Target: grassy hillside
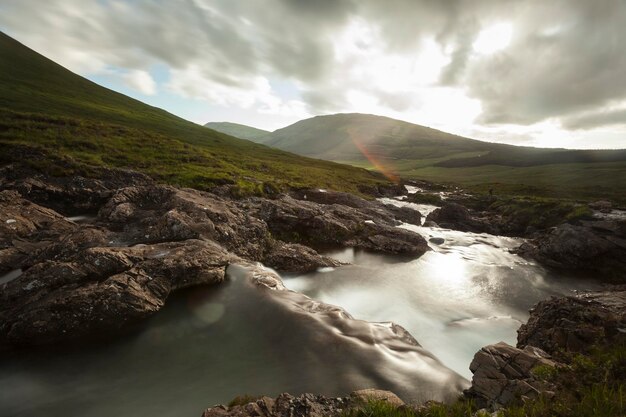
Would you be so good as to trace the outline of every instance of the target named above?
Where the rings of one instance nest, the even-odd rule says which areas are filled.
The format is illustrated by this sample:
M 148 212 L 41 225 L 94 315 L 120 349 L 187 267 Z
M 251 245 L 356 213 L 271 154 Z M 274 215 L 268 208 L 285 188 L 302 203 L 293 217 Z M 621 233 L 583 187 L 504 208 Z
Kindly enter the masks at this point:
M 490 188 L 511 194 L 553 196 L 584 199 L 608 198 L 626 205 L 626 150 L 578 150 L 533 148 L 491 143 L 466 138 L 401 121 L 379 116 L 360 114 L 339 114 L 327 116 L 320 116 L 301 121 L 272 133 L 264 142 L 271 146 L 308 156 L 336 161 L 370 169 L 381 169 L 403 177 L 459 184 L 477 191 L 485 191 Z
M 171 183 L 200 188 L 206 188 L 225 182 L 237 184 L 243 192 L 262 189 L 262 183 L 270 183 L 276 186 L 316 186 L 356 192 L 359 184 L 371 185 L 386 181 L 381 176 L 363 169 L 298 156 L 230 136 L 195 124 L 95 84 L 69 71 L 0 32 L 0 146 L 3 150 L 4 163 L 18 149 L 33 147 L 44 151 L 52 157 L 70 158 L 75 162 L 137 169 Z
M 239 138 L 248 140 L 259 143 L 263 143 L 263 138 L 267 137 L 271 132 L 264 130 L 240 124 L 228 122 L 208 122 L 204 126 L 223 133 Z

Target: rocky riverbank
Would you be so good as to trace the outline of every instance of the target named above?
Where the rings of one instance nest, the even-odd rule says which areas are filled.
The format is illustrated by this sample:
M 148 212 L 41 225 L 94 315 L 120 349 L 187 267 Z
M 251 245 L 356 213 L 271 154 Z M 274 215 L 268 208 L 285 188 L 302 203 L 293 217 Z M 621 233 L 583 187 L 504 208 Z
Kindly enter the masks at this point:
M 157 312 L 172 291 L 194 285 L 219 283 L 224 279 L 227 266 L 236 263 L 261 262 L 280 271 L 303 272 L 338 265 L 337 261 L 320 255 L 315 249 L 348 246 L 386 253 L 417 257 L 429 250 L 427 242 L 418 234 L 395 227 L 402 222 L 420 222 L 420 212 L 385 205 L 346 194 L 307 189 L 270 198 L 235 199 L 222 192 L 218 194 L 161 185 L 140 173 L 100 168 L 89 176 L 53 177 L 16 165 L 8 165 L 0 170 L 0 341 L 2 347 L 37 345 L 90 338 L 104 338 L 124 330 Z

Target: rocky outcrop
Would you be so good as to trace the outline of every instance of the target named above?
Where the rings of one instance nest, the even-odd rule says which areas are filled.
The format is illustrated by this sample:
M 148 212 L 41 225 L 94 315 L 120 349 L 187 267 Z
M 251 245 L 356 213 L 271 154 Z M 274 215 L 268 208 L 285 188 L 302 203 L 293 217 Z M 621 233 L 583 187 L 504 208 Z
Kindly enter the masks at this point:
M 399 207 L 387 204 L 374 200 L 367 200 L 352 194 L 319 189 L 304 189 L 290 193 L 294 199 L 309 201 L 326 205 L 331 205 L 335 204 L 355 208 L 360 212 L 371 218 L 382 218 L 384 222 L 394 224 L 398 221 L 417 225 L 421 225 L 421 212 L 408 207 Z
M 468 232 L 498 234 L 498 229 L 494 223 L 476 218 L 472 216 L 467 208 L 457 203 L 446 203 L 445 205 L 435 210 L 428 215 L 426 219 L 427 222 L 433 222 L 439 225 L 439 227 Z
M 534 370 L 542 366 L 555 367 L 559 364 L 552 360 L 548 354 L 540 349 L 530 346 L 520 349 L 511 346 L 501 341 L 500 343 L 483 347 L 474 357 L 470 365 L 473 375 L 471 388 L 465 391 L 466 396 L 474 399 L 478 407 L 483 408 L 495 409 L 519 403 L 526 399 L 536 398 L 541 394 L 549 394 L 555 387 L 534 375 Z
M 149 185 L 155 182 L 146 175 L 136 171 L 101 167 L 90 167 L 89 177 L 84 173 L 78 173 L 68 176 L 54 176 L 41 173 L 17 164 L 12 164 L 0 168 L 0 189 L 9 189 L 18 191 L 20 195 L 32 202 L 52 209 L 67 215 L 95 212 L 108 200 L 112 191 L 124 187 Z M 33 154 L 27 157 L 32 158 Z
M 316 248 L 349 246 L 387 253 L 420 256 L 429 249 L 425 240 L 419 234 L 395 227 L 398 223 L 392 216 L 373 213 L 366 213 L 354 208 L 337 204 L 325 205 L 299 200 L 286 196 L 274 200 L 252 199 L 243 203 L 242 207 L 248 210 L 255 217 L 264 220 L 273 235 L 284 241 L 305 244 Z
M 538 303 L 531 311 L 530 317 L 526 324 L 522 325 L 518 331 L 518 347 L 536 346 L 555 356 L 559 356 L 566 352 L 575 352 L 584 353 L 599 345 L 613 344 L 620 340 L 626 340 L 626 287 L 622 286 L 609 291 L 585 293 L 578 296 L 555 298 Z
M 622 286 L 605 291 L 586 293 L 576 296 L 555 298 L 540 302 L 532 309 L 528 322 L 518 329 L 518 343 L 516 348 L 501 342 L 497 344 L 484 347 L 475 355 L 470 367 L 473 373 L 472 386 L 465 392 L 466 396 L 475 399 L 478 406 L 493 409 L 519 404 L 529 399 L 536 398 L 540 395 L 549 398 L 558 387 L 546 380 L 545 375 L 550 373 L 549 368 L 564 367 L 571 358 L 571 353 L 587 354 L 593 349 L 613 346 L 626 342 L 626 288 Z
M 523 244 L 518 250 L 519 254 L 528 258 L 532 258 L 549 267 L 578 271 L 593 272 L 617 283 L 626 282 L 626 228 L 621 222 L 613 221 L 587 221 L 579 225 L 563 224 L 538 237 L 532 241 Z
M 195 240 L 151 245 L 141 245 L 129 248 L 90 248 L 74 254 L 64 261 L 47 260 L 32 266 L 17 278 L 0 287 L 0 343 L 14 345 L 39 345 L 106 335 L 119 331 L 153 314 L 162 308 L 170 292 L 174 290 L 200 284 L 216 284 L 225 278 L 225 268 L 235 258 L 222 248 L 210 242 Z
M 304 273 L 323 267 L 337 267 L 340 263 L 317 253 L 311 246 L 343 245 L 390 253 L 420 255 L 428 249 L 425 240 L 416 233 L 394 227 L 400 223 L 395 213 L 380 203 L 341 193 L 316 193 L 318 202 L 299 200 L 284 195 L 273 200 L 257 198 L 238 200 L 205 192 L 155 184 L 149 177 L 129 171 L 95 168 L 88 176 L 54 177 L 35 173 L 32 169 L 11 165 L 2 168 L 0 179 L 0 274 L 12 273 L 3 277 L 0 298 L 0 345 L 43 344 L 112 334 L 136 323 L 160 310 L 171 291 L 191 285 L 218 283 L 224 279 L 225 268 L 233 261 L 261 261 L 269 266 L 285 272 Z M 93 213 L 90 222 L 76 223 L 63 215 L 86 213 Z

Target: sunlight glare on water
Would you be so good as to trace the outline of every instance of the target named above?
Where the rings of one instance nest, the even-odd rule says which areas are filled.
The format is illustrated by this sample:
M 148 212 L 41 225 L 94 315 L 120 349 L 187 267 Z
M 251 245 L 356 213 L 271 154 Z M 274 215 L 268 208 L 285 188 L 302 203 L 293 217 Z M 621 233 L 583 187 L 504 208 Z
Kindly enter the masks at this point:
M 440 245 L 430 244 L 432 250 L 418 259 L 410 260 L 347 249 L 326 254 L 350 264 L 331 271 L 313 273 L 285 279 L 285 284 L 291 289 L 302 292 L 317 300 L 343 307 L 357 318 L 372 321 L 392 321 L 404 327 L 428 350 L 434 353 L 448 366 L 466 377 L 471 377 L 469 366 L 475 352 L 485 345 L 502 341 L 515 345 L 517 328 L 528 318 L 528 309 L 537 302 L 553 295 L 571 294 L 576 289 L 592 289 L 595 285 L 589 281 L 558 276 L 509 252 L 522 243 L 521 239 L 407 225 L 401 226 L 419 233 L 427 239 L 433 237 L 444 238 L 444 243 Z

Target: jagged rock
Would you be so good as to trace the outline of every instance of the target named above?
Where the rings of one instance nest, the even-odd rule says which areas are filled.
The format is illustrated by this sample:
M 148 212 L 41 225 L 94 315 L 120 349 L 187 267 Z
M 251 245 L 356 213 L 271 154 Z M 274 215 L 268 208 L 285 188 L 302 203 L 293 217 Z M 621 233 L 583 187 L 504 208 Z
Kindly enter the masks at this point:
M 360 212 L 371 218 L 382 217 L 386 223 L 392 224 L 394 220 L 419 225 L 421 222 L 421 212 L 407 207 L 399 207 L 384 204 L 378 201 L 372 201 L 361 198 L 352 194 L 328 190 L 314 189 L 304 189 L 293 192 L 292 196 L 299 200 L 304 200 L 326 205 L 336 204 L 357 209 Z
M 136 243 L 150 243 L 200 238 L 218 242 L 230 251 L 252 260 L 261 260 L 271 240 L 266 226 L 263 222 L 247 214 L 236 206 L 232 201 L 207 193 L 189 189 L 178 189 L 166 186 L 145 186 L 143 187 L 129 187 L 118 190 L 100 211 L 98 215 L 101 220 L 110 223 L 113 228 L 123 232 L 127 240 Z
M 307 201 L 296 200 L 287 196 L 275 200 L 251 199 L 243 206 L 254 216 L 265 221 L 273 235 L 284 241 L 305 244 L 315 247 L 342 246 L 351 246 L 381 252 L 400 254 L 420 255 L 429 250 L 425 240 L 419 235 L 410 231 L 394 227 L 397 222 L 390 216 L 379 216 L 373 213 L 364 213 L 357 209 L 337 204 L 323 205 Z
M 524 347 L 530 345 L 539 347 L 549 353 L 556 356 L 566 352 L 588 352 L 593 346 L 615 343 L 617 339 L 626 339 L 626 287 L 622 286 L 613 290 L 600 292 L 586 293 L 578 296 L 558 298 L 554 297 L 549 300 L 540 302 L 532 309 L 528 322 L 520 327 L 518 331 L 518 347 Z
M 22 198 L 18 192 L 5 190 L 0 192 L 0 273 L 19 268 L 24 259 L 35 251 L 40 250 L 56 242 L 65 234 L 75 232 L 79 227 L 52 210 L 40 206 Z
M 274 399 L 265 396 L 244 404 L 230 406 L 218 405 L 207 409 L 203 412 L 202 417 L 327 417 L 338 416 L 350 409 L 358 408 L 368 401 L 384 401 L 396 407 L 404 406 L 404 402 L 392 392 L 374 389 L 366 389 L 353 392 L 349 397 L 328 397 L 307 393 L 296 397 L 286 393 L 282 393 Z
M 472 385 L 465 393 L 469 398 L 474 398 L 478 407 L 496 409 L 516 404 L 525 398 L 536 398 L 542 393 L 548 395 L 554 389 L 552 385 L 536 377 L 532 370 L 539 366 L 555 367 L 559 364 L 552 360 L 547 353 L 538 348 L 528 346 L 523 349 L 519 349 L 502 342 L 484 347 L 474 356 L 469 368 L 473 372 Z
M 318 254 L 315 250 L 305 246 L 297 244 L 288 244 L 280 242 L 275 245 L 263 259 L 263 263 L 268 266 L 283 272 L 300 273 L 304 273 L 314 271 L 321 267 L 336 267 L 341 265 L 341 262 L 335 260 Z
M 206 409 L 203 413 L 201 417 L 326 417 L 339 416 L 350 404 L 350 398 L 331 398 L 307 393 L 296 397 L 287 393 L 283 393 L 274 399 L 267 397 L 261 397 L 261 398 L 243 405 L 235 405 L 231 407 L 220 405 Z
M 214 243 L 196 240 L 190 240 L 179 243 L 166 243 L 149 246 L 142 245 L 130 248 L 90 248 L 76 253 L 66 261 L 62 262 L 48 260 L 35 265 L 14 280 L 0 286 L 0 345 L 33 345 L 46 344 L 95 336 L 106 336 L 151 315 L 160 309 L 171 291 L 193 285 L 218 283 L 224 279 L 226 266 L 235 258 Z
M 615 222 L 589 222 L 584 225 L 563 224 L 555 228 L 531 242 L 527 242 L 520 247 L 517 252 L 524 257 L 532 258 L 550 267 L 582 271 L 592 271 L 616 282 L 624 282 L 626 275 L 626 242 L 619 224 Z

